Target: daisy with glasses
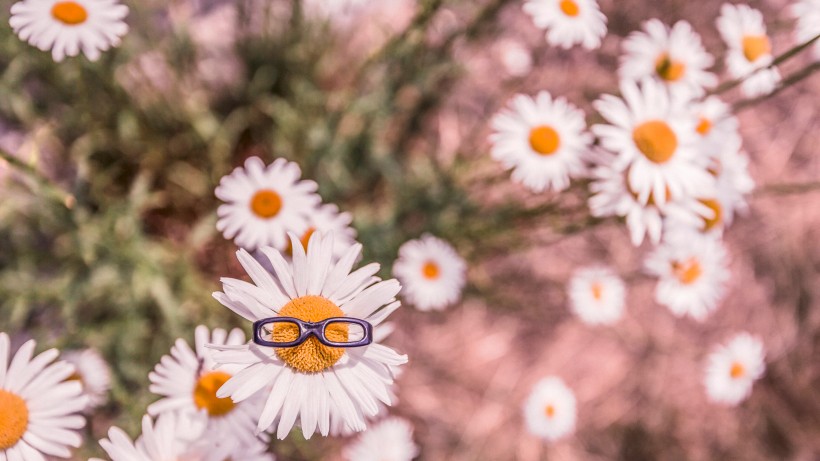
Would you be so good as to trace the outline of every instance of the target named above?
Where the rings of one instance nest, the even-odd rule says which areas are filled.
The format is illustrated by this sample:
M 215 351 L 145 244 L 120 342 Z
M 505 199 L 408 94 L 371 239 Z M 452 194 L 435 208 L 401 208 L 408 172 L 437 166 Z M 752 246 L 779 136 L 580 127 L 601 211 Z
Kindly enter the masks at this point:
M 318 233 L 312 234 L 306 252 L 295 234 L 290 234 L 293 250 L 293 261 L 290 265 L 279 252 L 268 246 L 260 250 L 270 261 L 274 274 L 269 273 L 247 251 L 241 250 L 236 255 L 254 283 L 227 278 L 223 279 L 223 291 L 213 294 L 218 301 L 247 320 L 256 323 L 253 342 L 245 345 L 213 345 L 215 362 L 220 365 L 238 366 L 239 370 L 216 392 L 219 398 L 230 397 L 238 404 L 262 390 L 265 401 L 259 408 L 258 431 L 268 430 L 276 423 L 277 438 L 283 439 L 297 423 L 307 439 L 317 432 L 327 436 L 333 428 L 343 427 L 356 432 L 365 430 L 367 419 L 380 413 L 380 403 L 388 406 L 392 404 L 391 392 L 397 368 L 407 362 L 407 357 L 375 341 L 383 322 L 401 305 L 395 298 L 401 287 L 396 280 L 383 281 L 375 276 L 380 265 L 373 263 L 351 272 L 362 248 L 360 244 L 352 245 L 336 263 L 333 259 L 334 235 Z

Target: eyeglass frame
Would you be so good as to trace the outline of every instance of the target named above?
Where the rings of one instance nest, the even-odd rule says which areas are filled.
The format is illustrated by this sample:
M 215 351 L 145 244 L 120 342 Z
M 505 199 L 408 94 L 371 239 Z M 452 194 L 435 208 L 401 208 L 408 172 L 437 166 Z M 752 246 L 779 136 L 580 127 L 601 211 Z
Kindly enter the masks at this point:
M 331 317 L 318 322 L 309 322 L 293 317 L 278 316 L 258 320 L 253 323 L 253 343 L 264 347 L 287 348 L 299 346 L 312 336 L 325 346 L 341 348 L 360 347 L 371 344 L 373 340 L 373 326 L 368 322 L 362 319 L 347 317 Z M 332 323 L 342 323 L 355 324 L 361 326 L 364 332 L 363 338 L 357 341 L 341 343 L 328 340 L 324 333 L 327 325 Z M 298 325 L 300 332 L 299 336 L 296 340 L 288 342 L 276 342 L 263 339 L 262 334 L 265 326 L 277 323 L 289 323 Z

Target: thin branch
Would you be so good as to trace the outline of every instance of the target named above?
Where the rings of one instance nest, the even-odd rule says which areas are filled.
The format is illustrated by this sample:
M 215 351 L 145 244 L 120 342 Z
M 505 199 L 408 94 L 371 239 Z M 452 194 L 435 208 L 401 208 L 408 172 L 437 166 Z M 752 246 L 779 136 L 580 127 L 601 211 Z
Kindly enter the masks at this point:
M 67 208 L 72 208 L 76 201 L 75 197 L 71 194 L 65 191 L 51 179 L 44 175 L 37 169 L 13 155 L 0 149 L 0 158 L 19 171 L 31 178 L 51 195 L 55 197 Z
M 809 181 L 811 182 L 796 183 L 769 184 L 759 187 L 754 191 L 753 195 L 757 196 L 778 195 L 798 194 L 817 191 L 820 190 L 820 181 Z

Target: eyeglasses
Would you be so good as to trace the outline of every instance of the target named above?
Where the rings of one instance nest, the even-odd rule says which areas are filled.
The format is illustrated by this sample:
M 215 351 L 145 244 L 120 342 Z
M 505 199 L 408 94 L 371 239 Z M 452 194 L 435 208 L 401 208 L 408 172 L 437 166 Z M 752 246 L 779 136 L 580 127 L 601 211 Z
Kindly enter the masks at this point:
M 256 321 L 253 325 L 253 342 L 258 345 L 268 347 L 284 348 L 295 347 L 303 343 L 311 336 L 316 337 L 319 342 L 330 347 L 359 347 L 371 344 L 373 337 L 373 326 L 365 320 L 345 317 L 333 317 L 317 322 L 308 322 L 292 317 L 272 317 Z M 276 341 L 274 337 L 275 332 L 288 337 L 298 336 L 290 341 Z M 267 325 L 275 325 L 268 330 Z M 269 336 L 271 340 L 263 339 Z M 276 324 L 282 325 L 277 328 Z

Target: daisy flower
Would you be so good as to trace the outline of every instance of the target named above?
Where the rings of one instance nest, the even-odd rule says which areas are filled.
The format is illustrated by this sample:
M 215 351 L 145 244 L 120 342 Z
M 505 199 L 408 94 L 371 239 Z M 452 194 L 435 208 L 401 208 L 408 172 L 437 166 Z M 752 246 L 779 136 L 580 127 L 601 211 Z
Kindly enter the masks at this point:
M 622 170 L 615 167 L 616 159 L 610 154 L 598 150 L 593 152 L 597 165 L 593 168 L 589 187 L 592 194 L 587 202 L 593 216 L 598 217 L 618 216 L 625 219 L 632 244 L 639 247 L 647 235 L 651 243 L 657 245 L 661 241 L 665 226 L 664 216 L 668 213 L 675 217 L 675 223 L 694 228 L 702 224 L 702 216 L 711 217 L 710 210 L 692 197 L 682 197 L 665 204 L 663 210 L 652 200 L 645 204 L 640 202 L 637 194 L 629 186 L 627 176 L 628 170 Z
M 249 461 L 275 461 L 276 457 L 269 452 L 269 447 L 266 441 L 259 439 L 254 439 L 250 441 L 242 441 L 238 439 L 226 439 L 217 444 L 209 442 L 204 445 L 205 451 L 202 444 L 195 444 L 194 453 L 205 453 L 204 461 L 230 461 L 234 460 Z
M 307 229 L 302 233 L 300 238 L 303 248 L 307 248 L 308 241 L 314 232 L 333 233 L 336 239 L 334 247 L 334 257 L 338 258 L 351 246 L 356 242 L 356 230 L 351 226 L 352 220 L 352 215 L 347 212 L 340 212 L 337 206 L 333 204 L 324 204 L 310 211 L 308 218 Z M 288 241 L 287 254 L 292 256 L 293 249 Z
M 585 49 L 591 50 L 599 47 L 602 39 L 607 31 L 607 18 L 600 10 L 596 0 L 528 0 L 524 5 L 523 10 L 532 17 L 534 24 L 539 28 L 547 31 L 546 36 L 549 44 L 567 49 L 580 43 Z
M 303 344 L 289 348 L 264 347 L 252 342 L 241 346 L 215 346 L 214 359 L 220 365 L 238 365 L 242 368 L 218 390 L 217 398 L 231 397 L 238 404 L 263 389 L 266 402 L 258 407 L 261 411 L 257 427 L 259 431 L 268 430 L 278 418 L 277 436 L 281 439 L 287 436 L 298 419 L 305 437 L 309 439 L 316 431 L 327 436 L 332 426 L 343 425 L 357 432 L 366 429 L 366 418 L 378 415 L 380 402 L 391 406 L 390 390 L 394 382 L 395 369 L 408 361 L 406 357 L 375 341 L 364 347 L 339 348 L 329 347 L 310 336 Z M 382 322 L 401 305 L 395 298 L 401 287 L 396 280 L 383 281 L 375 276 L 380 265 L 373 263 L 350 273 L 363 246 L 354 243 L 337 262 L 333 263 L 334 236 L 317 233 L 312 234 L 306 253 L 295 234 L 290 234 L 294 250 L 292 266 L 275 248 L 261 248 L 274 269 L 274 275 L 268 272 L 244 249 L 237 253 L 238 259 L 254 283 L 227 278 L 222 279 L 223 291 L 213 294 L 218 301 L 249 321 L 281 316 L 315 322 L 336 316 L 367 320 L 377 333 Z M 269 334 L 278 338 L 296 339 L 291 326 L 279 323 Z M 355 337 L 355 332 L 339 327 L 338 334 L 346 338 Z
M 625 303 L 625 286 L 622 280 L 608 267 L 591 267 L 576 271 L 569 283 L 568 292 L 572 311 L 584 322 L 590 325 L 609 324 L 617 322 L 622 316 Z
M 723 297 L 729 276 L 727 250 L 717 236 L 689 231 L 681 231 L 668 234 L 663 243 L 648 256 L 645 265 L 649 273 L 659 278 L 654 297 L 658 303 L 667 306 L 673 314 L 679 317 L 687 315 L 701 322 L 714 310 Z
M 79 430 L 85 426 L 85 418 L 78 414 L 88 406 L 88 398 L 83 393 L 81 383 L 74 381 L 66 381 L 75 371 L 74 366 L 63 361 L 55 361 L 60 353 L 55 349 L 50 349 L 32 358 L 36 344 L 33 339 L 25 343 L 10 358 L 10 339 L 6 333 L 0 332 L 0 416 L 0 460 L 42 460 L 46 456 L 68 458 L 72 455 L 70 447 L 77 448 L 83 443 Z
M 217 228 L 226 238 L 234 240 L 238 246 L 251 250 L 264 246 L 272 246 L 281 251 L 287 248 L 287 232 L 304 233 L 308 227 L 308 216 L 320 202 L 320 197 L 316 194 L 317 184 L 309 180 L 300 180 L 301 170 L 297 164 L 280 158 L 267 167 L 259 157 L 251 157 L 246 160 L 244 167 L 238 167 L 230 174 L 223 177 L 215 192 L 216 196 L 225 203 L 218 208 L 218 217 Z
M 420 451 L 418 446 L 413 442 L 413 428 L 409 421 L 396 417 L 392 417 L 382 421 L 372 428 L 360 435 L 357 441 L 344 450 L 343 457 L 350 461 L 378 461 L 382 460 L 399 461 L 410 461 L 419 455 Z
M 645 204 L 651 200 L 661 207 L 670 199 L 678 198 L 712 186 L 713 180 L 706 170 L 707 157 L 698 152 L 694 118 L 688 109 L 687 101 L 680 92 L 669 91 L 658 81 L 646 79 L 638 86 L 635 82 L 622 81 L 620 86 L 623 99 L 606 94 L 594 102 L 594 106 L 610 124 L 593 126 L 592 130 L 599 137 L 603 147 L 619 155 L 613 166 L 620 170 L 628 170 L 628 187 L 637 194 L 640 203 Z
M 532 69 L 533 63 L 531 50 L 519 41 L 512 39 L 505 39 L 497 42 L 495 48 L 495 52 L 499 61 L 508 75 L 514 77 L 523 77 L 529 74 Z
M 576 399 L 573 393 L 560 378 L 552 376 L 543 379 L 536 384 L 526 402 L 524 406 L 524 416 L 527 427 L 531 434 L 545 439 L 549 441 L 554 441 L 569 435 L 574 432 L 577 418 Z
M 791 13 L 797 20 L 797 25 L 795 31 L 796 39 L 798 43 L 805 43 L 820 35 L 820 0 L 800 0 L 791 5 Z M 820 40 L 816 40 L 812 46 L 814 56 L 816 60 L 820 60 Z
M 708 396 L 713 402 L 731 405 L 736 405 L 747 398 L 751 393 L 754 382 L 762 376 L 765 370 L 764 355 L 764 347 L 760 340 L 746 333 L 740 333 L 731 339 L 727 344 L 717 346 L 709 356 L 704 381 Z
M 143 416 L 142 423 L 142 434 L 134 443 L 124 431 L 117 427 L 109 428 L 108 438 L 100 440 L 100 445 L 106 452 L 112 461 L 156 461 L 161 460 L 202 461 L 206 459 L 205 454 L 200 452 L 193 448 L 194 443 L 201 435 L 204 427 L 200 420 L 187 417 L 181 414 L 170 412 L 159 416 L 155 422 L 147 415 Z M 103 461 L 93 457 L 90 461 Z
M 402 284 L 404 288 L 404 297 L 412 304 L 420 310 L 426 311 L 433 310 L 441 310 L 459 300 L 466 281 L 466 265 L 464 261 L 450 244 L 429 234 L 425 234 L 419 239 L 406 242 L 399 248 L 399 256 L 393 266 L 393 274 Z
M 723 4 L 717 22 L 717 28 L 728 48 L 726 63 L 730 75 L 734 78 L 745 78 L 740 89 L 746 97 L 754 97 L 767 94 L 773 91 L 781 79 L 779 71 L 775 68 L 766 68 L 773 62 L 772 49 L 761 12 L 746 5 Z
M 206 432 L 203 439 L 213 441 L 219 441 L 227 439 L 239 439 L 243 441 L 253 441 L 257 422 L 257 407 L 263 402 L 253 399 L 236 404 L 229 398 L 219 398 L 216 394 L 218 389 L 241 369 L 241 367 L 228 365 L 216 369 L 216 365 L 211 356 L 212 351 L 205 345 L 226 346 L 236 346 L 246 344 L 245 334 L 240 329 L 233 329 L 230 333 L 218 328 L 211 332 L 207 327 L 200 325 L 195 330 L 195 345 L 193 351 L 184 339 L 178 339 L 172 348 L 170 355 L 165 355 L 149 375 L 150 385 L 149 390 L 164 398 L 148 406 L 148 415 L 155 416 L 170 412 L 179 412 L 189 415 L 198 415 L 206 420 Z
M 711 87 L 717 84 L 717 76 L 705 70 L 714 65 L 714 59 L 702 46 L 700 37 L 687 21 L 679 21 L 670 29 L 656 18 L 643 23 L 643 30 L 631 33 L 623 43 L 622 48 L 625 54 L 620 57 L 619 78 L 637 81 L 647 78 L 651 78 L 671 87 L 682 88 L 694 96 L 703 95 L 705 87 Z
M 710 96 L 701 102 L 694 105 L 694 111 L 697 122 L 695 130 L 707 154 L 713 157 L 723 151 L 729 145 L 740 145 L 741 137 L 739 133 L 739 123 L 737 119 L 731 112 L 730 106 L 715 96 Z
M 97 350 L 93 349 L 86 349 L 82 350 L 65 352 L 62 356 L 63 360 L 75 366 L 75 372 L 68 380 L 78 380 L 82 385 L 84 394 L 88 397 L 88 406 L 85 410 L 90 410 L 102 405 L 107 401 L 111 383 L 111 376 L 110 367 Z
M 749 158 L 740 150 L 738 137 L 732 148 L 728 146 L 720 151 L 713 159 L 713 165 L 709 170 L 716 178 L 715 194 L 702 196 L 697 200 L 712 211 L 709 216 L 704 216 L 700 228 L 705 231 L 715 230 L 720 231 L 731 224 L 735 215 L 739 213 L 744 213 L 749 209 L 745 198 L 754 188 L 754 181 L 748 173 Z
M 128 27 L 124 20 L 128 13 L 128 7 L 115 0 L 23 0 L 12 5 L 9 23 L 20 39 L 44 51 L 51 50 L 54 61 L 60 62 L 67 56 L 77 56 L 81 50 L 90 61 L 96 61 L 102 52 L 119 45 L 122 36 L 127 33 Z
M 592 136 L 585 132 L 586 128 L 583 112 L 561 97 L 553 99 L 547 91 L 541 91 L 534 98 L 521 94 L 515 96 L 507 108 L 495 116 L 491 122 L 494 132 L 491 136 L 493 158 L 501 162 L 508 169 L 513 169 L 512 178 L 534 192 L 539 193 L 547 190 L 562 191 L 568 187 L 570 178 L 584 173 L 583 157 L 592 140 Z

